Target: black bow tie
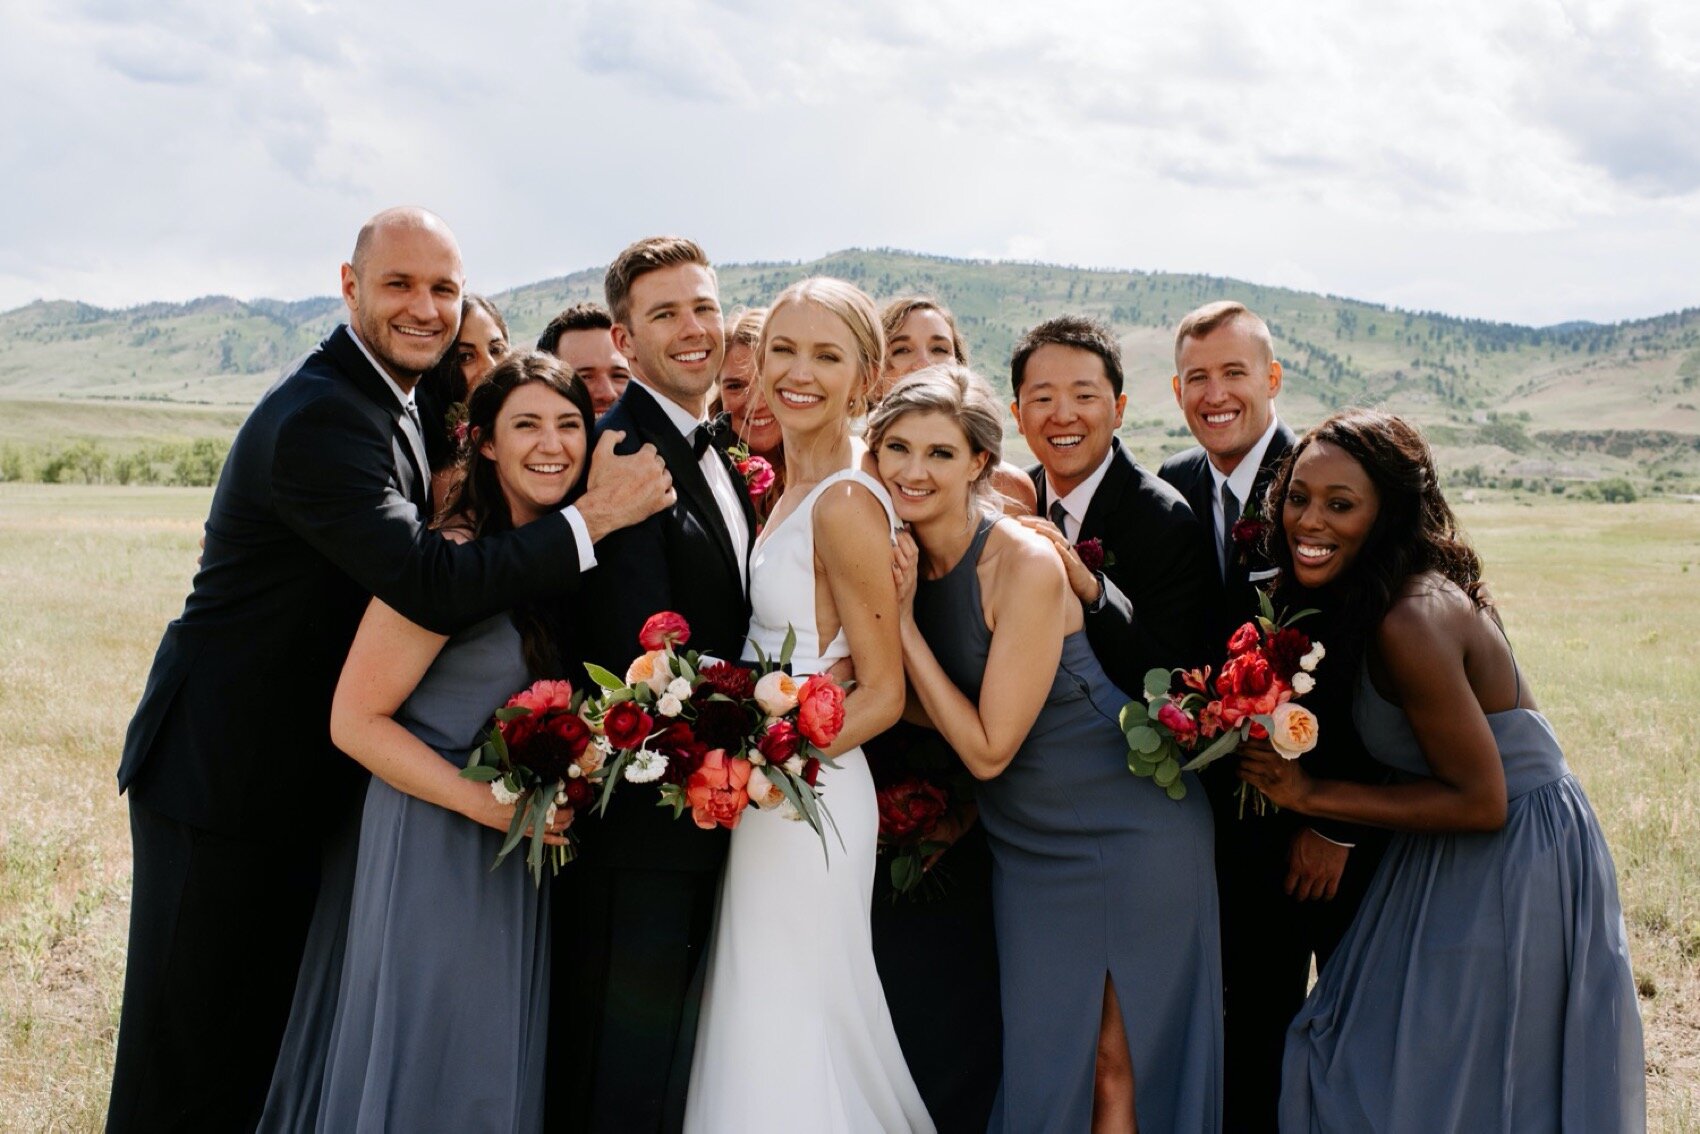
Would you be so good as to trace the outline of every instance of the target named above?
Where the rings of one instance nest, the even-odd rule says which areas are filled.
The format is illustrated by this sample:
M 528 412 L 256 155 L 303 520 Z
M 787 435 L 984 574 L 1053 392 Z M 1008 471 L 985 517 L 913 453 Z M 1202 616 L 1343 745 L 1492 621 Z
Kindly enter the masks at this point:
M 715 417 L 698 425 L 691 434 L 691 441 L 694 454 L 699 461 L 710 446 L 723 448 L 727 440 L 733 433 L 729 413 L 723 412 Z

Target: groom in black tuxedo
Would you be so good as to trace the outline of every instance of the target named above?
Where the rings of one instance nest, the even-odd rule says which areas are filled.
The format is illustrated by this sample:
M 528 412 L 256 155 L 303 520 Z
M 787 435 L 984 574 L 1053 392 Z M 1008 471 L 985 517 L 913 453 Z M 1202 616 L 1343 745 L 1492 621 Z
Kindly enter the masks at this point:
M 1290 812 L 1240 813 L 1232 760 L 1223 760 L 1202 775 L 1215 812 L 1225 994 L 1225 1130 L 1275 1132 L 1284 1035 L 1305 994 L 1311 960 L 1324 964 L 1351 920 L 1385 845 L 1385 834 L 1369 828 L 1300 817 Z M 1275 575 L 1261 542 L 1270 517 L 1265 495 L 1295 436 L 1273 411 L 1283 375 L 1265 322 L 1238 303 L 1218 302 L 1189 313 L 1177 327 L 1174 394 L 1199 445 L 1168 459 L 1160 475 L 1183 493 L 1210 533 L 1225 597 L 1211 615 L 1214 665 L 1220 662 L 1228 635 L 1258 612 L 1257 588 Z M 1310 773 L 1328 778 L 1373 779 L 1378 774 L 1352 727 L 1350 701 L 1356 674 L 1337 672 L 1326 658 L 1316 672 L 1317 688 L 1303 700 L 1323 722 L 1317 748 L 1303 758 Z M 1299 627 L 1328 643 L 1327 627 L 1312 617 Z
M 1040 522 L 1029 526 L 1058 530 L 1072 586 L 1086 607 L 1085 627 L 1095 655 L 1119 688 L 1138 696 L 1147 669 L 1202 665 L 1208 651 L 1207 612 L 1215 607 L 1219 591 L 1206 537 L 1188 505 L 1172 487 L 1138 464 L 1116 436 L 1126 403 L 1119 345 L 1106 325 L 1084 317 L 1061 316 L 1030 329 L 1016 345 L 1011 362 L 1012 413 L 1038 464 L 1028 470 L 1037 493 Z M 1105 563 L 1093 572 L 1071 548 L 1093 540 L 1100 542 Z
M 602 818 L 588 817 L 577 826 L 585 851 L 555 882 L 556 931 L 547 1127 L 553 1131 L 653 1132 L 681 1126 L 701 992 L 699 972 L 730 832 L 703 830 L 659 807 L 643 788 L 627 785 Z M 621 450 L 652 444 L 671 471 L 678 497 L 672 506 L 603 542 L 570 631 L 578 655 L 622 675 L 641 650 L 637 637 L 646 618 L 664 609 L 682 614 L 692 630 L 688 647 L 729 661 L 740 658 L 749 621 L 748 556 L 757 524 L 743 482 L 711 439 L 706 414 L 708 394 L 724 358 L 724 334 L 715 274 L 701 248 L 682 237 L 657 237 L 631 244 L 608 268 L 605 285 L 615 344 L 631 364 L 632 378 L 618 403 L 598 423 L 598 432 L 623 431 Z
M 128 956 L 108 1130 L 252 1130 L 273 1071 L 308 924 L 321 886 L 321 855 L 355 831 L 367 773 L 330 744 L 328 711 L 341 666 L 363 612 L 374 594 L 419 624 L 447 634 L 515 604 L 572 589 L 594 560 L 593 542 L 671 502 L 671 488 L 653 453 L 620 460 L 605 452 L 578 504 L 513 532 L 459 546 L 426 529 L 430 475 L 412 390 L 458 332 L 463 277 L 458 245 L 441 219 L 421 209 L 383 211 L 364 226 L 340 275 L 350 319 L 263 396 L 236 436 L 211 503 L 203 558 L 182 614 L 165 632 L 124 746 L 117 780 L 129 797 L 135 863 Z M 326 894 L 348 881 L 326 877 Z

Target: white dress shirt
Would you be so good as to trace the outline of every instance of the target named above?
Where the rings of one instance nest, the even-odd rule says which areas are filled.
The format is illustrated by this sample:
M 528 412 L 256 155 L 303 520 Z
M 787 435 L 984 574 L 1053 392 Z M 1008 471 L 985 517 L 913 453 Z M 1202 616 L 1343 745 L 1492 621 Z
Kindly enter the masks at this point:
M 1071 544 L 1078 542 L 1080 531 L 1094 495 L 1105 476 L 1114 454 L 1113 445 L 1095 470 L 1067 495 L 1059 495 L 1055 484 L 1046 473 L 1047 496 L 1052 502 L 1061 504 L 1065 512 L 1063 534 Z
M 732 541 L 741 581 L 748 590 L 748 572 L 747 555 L 750 533 L 739 497 L 743 487 L 735 484 L 725 459 L 710 446 L 699 459 L 699 467 L 718 507 Z M 689 445 L 695 430 L 706 421 L 706 417 L 697 417 L 634 375 L 631 380 L 649 393 Z

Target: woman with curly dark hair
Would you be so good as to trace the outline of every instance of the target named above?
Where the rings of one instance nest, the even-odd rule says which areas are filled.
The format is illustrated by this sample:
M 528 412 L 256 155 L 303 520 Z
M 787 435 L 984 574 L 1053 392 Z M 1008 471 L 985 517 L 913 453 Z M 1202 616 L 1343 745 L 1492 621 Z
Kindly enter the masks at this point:
M 1248 746 L 1239 775 L 1280 806 L 1304 814 L 1388 827 L 1396 832 L 1363 905 L 1288 1033 L 1281 1104 L 1283 1131 L 1621 1131 L 1645 1128 L 1642 1036 L 1614 866 L 1592 810 L 1524 680 L 1483 582 L 1481 566 L 1441 493 L 1432 454 L 1418 432 L 1396 416 L 1352 409 L 1328 418 L 1300 440 L 1269 492 L 1274 561 L 1281 567 L 1280 600 L 1333 612 L 1331 650 L 1346 650 L 1357 680 L 1352 714 L 1368 750 L 1394 773 L 1380 786 L 1315 779 L 1263 743 Z

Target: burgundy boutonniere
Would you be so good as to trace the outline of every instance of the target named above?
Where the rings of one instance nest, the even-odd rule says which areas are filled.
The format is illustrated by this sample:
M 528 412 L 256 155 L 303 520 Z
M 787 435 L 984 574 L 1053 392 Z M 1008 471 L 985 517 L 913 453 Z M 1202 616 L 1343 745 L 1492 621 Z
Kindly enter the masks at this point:
M 747 446 L 741 442 L 726 447 L 725 454 L 744 481 L 746 491 L 753 505 L 759 507 L 777 479 L 772 464 L 761 456 L 751 454 Z
M 1088 571 L 1095 573 L 1116 563 L 1114 555 L 1105 551 L 1102 540 L 1097 537 L 1079 542 L 1074 546 L 1077 554 Z
M 468 442 L 469 430 L 468 407 L 467 402 L 459 401 L 450 404 L 445 414 L 445 430 L 454 441 L 457 451 L 464 450 Z
M 1259 512 L 1255 503 L 1244 512 L 1231 529 L 1231 538 L 1236 548 L 1239 566 L 1245 566 L 1252 555 L 1263 555 L 1266 538 L 1271 529 L 1271 523 Z

